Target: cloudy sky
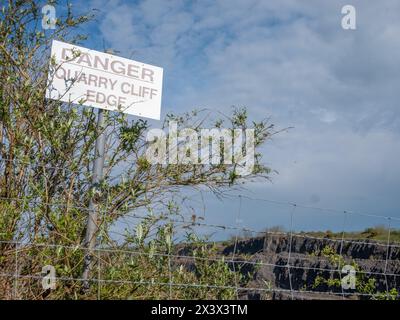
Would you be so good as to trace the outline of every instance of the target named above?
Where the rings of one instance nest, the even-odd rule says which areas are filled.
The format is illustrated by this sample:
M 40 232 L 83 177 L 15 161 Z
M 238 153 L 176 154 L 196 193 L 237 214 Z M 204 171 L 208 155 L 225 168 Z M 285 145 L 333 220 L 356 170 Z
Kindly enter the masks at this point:
M 98 8 L 97 19 L 87 27 L 90 35 L 87 45 L 94 49 L 102 50 L 103 40 L 107 47 L 120 51 L 120 55 L 164 67 L 164 80 L 162 114 L 172 111 L 181 112 L 202 107 L 228 111 L 231 105 L 247 106 L 252 117 L 259 119 L 270 116 L 278 128 L 294 126 L 289 132 L 280 134 L 267 144 L 263 150 L 265 163 L 280 173 L 273 176 L 273 182 L 253 184 L 248 187 L 253 197 L 301 203 L 306 205 L 400 217 L 399 207 L 400 167 L 400 114 L 398 103 L 400 96 L 400 2 L 396 0 L 369 1 L 275 0 L 204 0 L 200 1 L 166 0 L 131 1 L 125 0 L 93 0 L 87 2 L 87 8 Z M 279 209 L 263 202 L 247 201 L 244 205 L 246 209 L 245 222 L 251 227 L 264 225 L 287 224 L 283 214 L 291 211 L 290 205 Z M 339 219 L 308 211 L 299 214 L 296 227 L 306 229 L 340 229 Z M 233 221 L 237 204 L 222 204 L 212 198 L 207 198 L 211 219 L 227 222 L 227 217 Z M 341 26 L 341 7 L 351 3 L 356 9 L 356 30 L 344 30 Z M 354 222 L 354 229 L 366 224 L 384 224 L 386 220 L 364 218 Z

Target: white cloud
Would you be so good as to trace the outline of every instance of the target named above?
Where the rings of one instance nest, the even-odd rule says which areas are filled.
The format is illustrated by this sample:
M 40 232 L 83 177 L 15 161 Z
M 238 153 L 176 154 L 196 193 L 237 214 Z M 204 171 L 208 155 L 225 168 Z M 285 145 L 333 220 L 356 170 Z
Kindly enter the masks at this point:
M 348 1 L 325 1 L 315 0 L 304 2 L 291 0 L 269 1 L 210 1 L 187 2 L 182 0 L 167 1 L 153 0 L 139 2 L 95 0 L 90 4 L 103 10 L 98 28 L 109 45 L 129 56 L 133 49 L 137 51 L 133 58 L 165 67 L 164 107 L 180 111 L 200 106 L 221 110 L 234 104 L 248 106 L 252 115 L 258 118 L 270 115 L 281 126 L 293 125 L 298 128 L 278 139 L 273 148 L 266 147 L 266 158 L 273 168 L 278 168 L 281 173 L 275 180 L 274 190 L 293 195 L 297 194 L 307 198 L 317 194 L 321 201 L 335 193 L 344 201 L 345 195 L 351 198 L 362 197 L 372 199 L 379 193 L 384 200 L 383 189 L 390 198 L 393 188 L 399 188 L 400 174 L 397 158 L 399 149 L 400 117 L 398 106 L 400 99 L 400 43 L 397 38 L 400 31 L 400 2 L 392 0 L 376 1 L 351 1 L 357 11 L 357 31 L 346 31 L 341 28 L 341 8 Z

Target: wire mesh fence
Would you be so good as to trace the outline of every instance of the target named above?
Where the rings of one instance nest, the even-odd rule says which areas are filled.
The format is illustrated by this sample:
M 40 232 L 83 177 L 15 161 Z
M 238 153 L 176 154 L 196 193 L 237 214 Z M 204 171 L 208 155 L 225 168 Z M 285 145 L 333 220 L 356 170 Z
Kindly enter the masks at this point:
M 239 194 L 230 194 L 219 203 L 230 210 L 217 217 L 207 215 L 207 203 L 202 192 L 196 192 L 202 214 L 193 215 L 193 207 L 187 206 L 184 214 L 157 213 L 157 206 L 148 211 L 130 211 L 119 217 L 111 228 L 105 226 L 109 208 L 107 202 L 97 207 L 103 219 L 98 225 L 98 244 L 93 252 L 88 253 L 78 233 L 74 239 L 61 239 L 53 243 L 48 241 L 47 233 L 57 231 L 48 226 L 40 237 L 33 239 L 28 236 L 10 240 L 2 233 L 0 244 L 0 285 L 3 299 L 85 298 L 94 299 L 143 299 L 150 298 L 173 299 L 226 299 L 399 299 L 400 277 L 400 218 L 367 213 L 304 205 L 292 202 L 278 201 Z M 32 231 L 35 215 L 44 213 L 62 215 L 65 210 L 84 212 L 87 219 L 88 208 L 55 201 L 47 202 L 38 197 L 0 197 L 2 203 L 24 203 L 20 208 L 26 216 L 17 227 Z M 90 254 L 95 264 L 91 272 L 89 293 L 82 289 L 81 267 L 85 254 Z M 310 218 L 320 222 L 321 228 L 316 231 L 302 231 Z M 281 227 L 266 227 L 271 217 L 278 214 Z M 264 215 L 251 215 L 255 202 Z M 164 242 L 155 244 L 159 230 L 163 231 Z M 137 228 L 150 222 L 146 236 Z M 194 235 L 201 235 L 194 241 L 187 240 Z M 174 230 L 167 234 L 164 230 L 172 226 Z M 362 224 L 365 232 L 356 232 Z M 185 202 L 192 198 L 185 195 Z M 4 210 L 3 215 L 11 214 Z

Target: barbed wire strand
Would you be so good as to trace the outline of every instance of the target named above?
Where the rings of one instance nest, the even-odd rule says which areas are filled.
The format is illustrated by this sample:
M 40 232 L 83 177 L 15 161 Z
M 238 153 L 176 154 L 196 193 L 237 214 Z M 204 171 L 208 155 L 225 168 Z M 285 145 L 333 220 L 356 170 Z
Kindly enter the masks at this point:
M 60 247 L 68 249 L 76 250 L 80 249 L 81 250 L 86 250 L 85 247 L 77 244 L 73 246 L 71 244 L 70 246 L 58 244 L 37 243 L 33 243 L 18 241 L 0 241 L 0 243 L 6 243 L 11 244 L 18 243 L 19 245 L 23 245 L 55 247 Z M 110 249 L 103 248 L 98 250 L 111 252 L 112 251 L 122 253 L 131 253 L 136 251 L 124 249 L 114 249 L 116 248 Z M 279 237 L 288 235 L 287 233 L 263 232 L 267 236 L 279 236 Z M 304 258 L 297 257 L 297 259 L 307 261 L 316 258 L 315 255 L 311 255 Z M 340 242 L 340 240 L 335 240 L 323 238 L 318 238 L 310 237 L 313 239 L 323 240 L 327 241 L 336 242 Z M 307 235 L 301 235 L 293 234 L 292 237 L 298 237 L 306 239 L 309 238 Z M 364 244 L 365 242 L 349 241 L 349 243 Z M 318 257 L 318 261 L 324 261 L 329 262 L 329 259 L 325 259 Z M 174 257 L 182 258 L 186 258 L 189 256 L 174 255 Z M 374 257 L 374 261 L 378 262 L 382 261 L 386 261 L 386 259 L 375 259 Z M 366 242 L 365 244 L 369 245 L 373 244 L 374 246 L 376 243 L 371 242 Z M 354 261 L 362 261 L 362 259 L 353 258 Z M 314 254 L 314 252 L 311 253 Z
M 172 283 L 148 281 L 121 280 L 99 279 L 93 278 L 88 281 L 97 283 L 98 282 L 117 284 L 127 284 L 148 285 L 152 285 L 167 286 L 171 285 L 179 287 L 211 288 L 216 289 L 227 289 L 236 290 L 235 286 L 219 285 L 188 283 Z M 241 291 L 252 291 L 275 292 L 283 292 L 290 293 L 290 290 L 286 289 L 276 288 L 268 288 L 246 287 L 238 287 L 237 289 Z M 330 295 L 341 295 L 341 292 L 336 292 L 332 291 L 328 292 L 324 291 L 299 290 L 299 292 L 311 294 Z M 350 296 L 371 297 L 375 297 L 377 294 L 366 293 L 352 292 L 348 292 L 344 294 Z M 66 277 L 57 277 L 57 280 L 64 281 L 74 281 L 81 282 L 86 280 L 82 278 Z M 34 279 L 39 280 L 43 279 L 43 276 L 35 275 L 19 275 L 19 279 Z M 13 273 L 0 273 L 0 277 L 9 277 L 11 278 L 15 276 Z M 398 294 L 397 297 L 400 297 Z
M 267 263 L 260 261 L 232 260 L 221 259 L 215 258 L 204 258 L 195 256 L 172 254 L 170 256 L 174 258 L 189 259 L 206 260 L 218 262 L 223 261 L 231 263 L 237 263 L 270 266 L 283 268 L 287 268 L 287 264 L 279 264 Z M 120 253 L 140 255 L 157 255 L 159 256 L 168 257 L 168 253 L 155 252 L 150 254 L 145 252 L 141 251 L 119 249 L 101 248 L 96 249 L 103 252 L 114 253 Z M 29 245 L 33 247 L 38 247 L 61 248 L 75 250 L 88 250 L 86 247 L 77 245 L 78 246 L 68 246 L 56 244 L 48 244 L 26 243 L 16 242 L 19 244 Z M 291 268 L 325 271 L 334 272 L 338 272 L 338 269 L 331 269 L 315 267 L 298 266 L 294 265 L 290 265 Z M 368 271 L 361 270 L 358 272 L 362 273 L 374 275 L 384 275 L 384 272 L 380 272 Z M 14 244 L 16 241 L 0 241 L 0 243 Z M 386 273 L 387 275 L 396 277 L 400 275 L 396 273 Z M 19 251 L 23 251 L 20 248 Z M 311 260 L 314 257 L 310 257 Z M 319 258 L 318 261 L 322 261 Z M 24 249 L 28 250 L 29 248 Z M 303 260 L 307 261 L 306 259 Z
M 240 230 L 244 232 L 252 232 L 257 234 L 261 234 L 266 231 L 261 231 L 255 230 L 248 228 L 239 228 L 235 226 L 224 225 L 208 224 L 210 223 L 193 222 L 189 222 L 194 226 L 201 226 L 218 228 L 228 230 Z M 76 206 L 68 206 L 62 203 L 47 203 L 37 200 L 38 204 L 52 206 L 63 207 L 67 207 L 71 209 L 76 209 L 80 210 L 89 211 L 88 207 Z M 365 244 L 366 245 L 371 244 L 370 242 L 357 240 L 353 240 L 345 239 L 344 242 L 349 243 Z M 307 235 L 307 237 L 317 240 L 337 241 L 341 241 L 340 239 L 324 238 Z M 125 215 L 127 217 L 143 219 L 149 219 L 149 215 L 141 216 L 129 213 Z M 0 200 L 23 201 L 23 199 L 18 198 L 14 198 L 0 197 Z M 384 219 L 399 220 L 389 216 L 374 216 Z M 381 243 L 377 240 L 374 244 L 387 247 L 387 243 Z M 394 247 L 400 247 L 400 242 L 395 241 L 391 246 Z M 287 205 L 299 207 L 298 203 L 292 203 L 288 202 Z M 177 222 L 182 223 L 182 220 L 175 220 L 168 218 L 172 222 Z M 349 213 L 354 214 L 353 212 L 347 211 L 343 211 Z M 296 236 L 301 236 L 301 234 L 296 234 Z M 286 233 L 282 232 L 281 234 L 283 235 Z M 187 221 L 183 223 L 190 223 Z M 325 209 L 319 209 L 322 210 L 327 210 Z
M 323 211 L 330 210 L 339 213 L 348 212 L 348 213 L 371 217 L 371 215 L 352 212 L 348 210 L 342 211 L 331 209 L 304 206 L 296 203 L 290 202 L 280 202 L 264 199 L 249 198 L 241 195 L 242 199 L 243 198 L 251 199 L 257 201 L 265 201 L 291 206 L 296 205 L 296 207 L 309 208 L 318 210 Z M 86 207 L 80 206 L 75 206 L 67 205 L 63 203 L 52 203 L 46 202 L 39 200 L 33 200 L 32 202 L 42 205 L 61 207 L 67 207 L 70 209 L 74 209 L 86 211 L 90 211 L 90 209 Z M 208 224 L 196 222 L 195 224 L 199 225 L 210 226 L 208 227 L 214 226 L 219 228 L 224 229 L 238 230 L 238 228 L 233 226 L 219 225 Z M 13 197 L 0 197 L 0 200 L 17 201 L 27 201 L 26 199 L 22 199 Z M 400 221 L 400 218 L 397 218 L 389 216 L 381 216 L 373 215 L 372 217 L 384 219 L 390 218 L 392 220 L 396 220 Z M 133 214 L 126 213 L 125 216 L 130 217 L 149 218 L 149 216 L 140 216 Z M 247 231 L 256 232 L 260 233 L 261 231 L 252 230 L 247 228 L 241 228 L 242 231 Z M 394 242 L 396 243 L 400 246 L 400 242 Z M 320 239 L 319 237 L 314 239 Z M 174 221 L 170 220 L 173 222 L 178 222 Z

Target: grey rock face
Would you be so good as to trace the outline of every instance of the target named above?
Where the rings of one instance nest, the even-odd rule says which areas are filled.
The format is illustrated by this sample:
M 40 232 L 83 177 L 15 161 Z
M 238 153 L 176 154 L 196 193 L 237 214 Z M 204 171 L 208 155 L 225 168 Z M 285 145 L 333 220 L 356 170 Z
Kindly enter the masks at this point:
M 241 291 L 241 298 L 247 299 L 371 299 L 373 294 L 385 293 L 395 287 L 400 292 L 400 245 L 392 243 L 388 246 L 384 243 L 367 240 L 347 240 L 319 239 L 297 234 L 291 236 L 284 234 L 266 234 L 265 236 L 246 240 L 241 240 L 236 243 L 235 258 L 241 266 L 244 273 L 251 271 L 254 277 L 246 284 L 249 289 Z M 359 288 L 355 290 L 342 290 L 339 279 L 347 275 L 340 271 L 343 264 L 355 265 L 357 269 L 357 280 L 365 289 Z M 235 247 L 233 244 L 224 248 L 222 253 L 227 256 L 232 255 Z M 327 246 L 331 255 L 321 253 Z M 369 288 L 365 287 L 366 283 L 370 283 Z M 249 263 L 239 262 L 240 261 L 249 261 Z M 341 259 L 342 265 L 337 262 Z M 325 282 L 330 279 L 330 283 Z M 319 279 L 326 280 L 321 282 Z

